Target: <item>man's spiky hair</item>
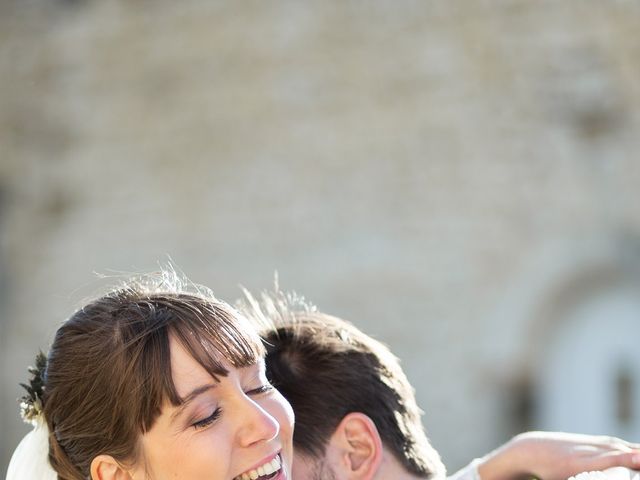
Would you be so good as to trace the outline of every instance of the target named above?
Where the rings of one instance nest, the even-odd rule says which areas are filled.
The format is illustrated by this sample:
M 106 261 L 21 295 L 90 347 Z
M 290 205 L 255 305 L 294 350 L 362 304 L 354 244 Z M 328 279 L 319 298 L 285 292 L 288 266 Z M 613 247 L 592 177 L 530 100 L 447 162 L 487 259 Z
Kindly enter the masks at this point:
M 263 291 L 257 299 L 245 289 L 245 298 L 236 305 L 248 319 L 260 325 L 266 353 L 267 377 L 291 404 L 295 413 L 294 445 L 296 451 L 318 461 L 324 457 L 329 439 L 345 415 L 355 411 L 364 413 L 375 423 L 384 444 L 402 464 L 406 470 L 420 478 L 437 479 L 444 477 L 444 468 L 438 454 L 429 443 L 421 423 L 421 412 L 416 403 L 414 392 L 396 358 L 386 346 L 365 334 L 348 322 L 321 312 L 303 297 L 294 292 L 286 293 L 280 289 L 276 280 L 273 291 Z

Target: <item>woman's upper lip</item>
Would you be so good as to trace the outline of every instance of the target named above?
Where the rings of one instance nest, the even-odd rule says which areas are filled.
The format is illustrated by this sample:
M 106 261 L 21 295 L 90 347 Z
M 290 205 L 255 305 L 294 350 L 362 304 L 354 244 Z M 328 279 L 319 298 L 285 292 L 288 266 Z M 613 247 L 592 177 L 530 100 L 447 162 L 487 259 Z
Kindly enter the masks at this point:
M 281 449 L 279 449 L 279 450 L 263 458 L 261 461 L 257 462 L 252 466 L 247 468 L 241 472 L 240 471 L 240 475 L 243 473 L 256 469 L 261 466 L 268 462 L 272 461 L 275 458 L 281 453 Z

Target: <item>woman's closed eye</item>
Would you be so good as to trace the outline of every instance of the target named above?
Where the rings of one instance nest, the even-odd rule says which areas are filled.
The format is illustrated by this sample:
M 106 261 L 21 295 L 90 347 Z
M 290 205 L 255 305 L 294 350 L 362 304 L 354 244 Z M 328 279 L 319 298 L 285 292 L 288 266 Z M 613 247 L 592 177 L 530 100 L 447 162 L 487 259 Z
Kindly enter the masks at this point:
M 251 389 L 245 392 L 246 394 L 251 396 L 254 395 L 258 395 L 272 391 L 274 388 L 270 383 L 266 383 L 256 388 L 252 389 Z
M 212 414 L 200 420 L 194 422 L 192 425 L 196 430 L 205 428 L 212 424 L 220 417 L 222 412 L 221 408 L 217 408 Z M 251 389 L 245 392 L 247 395 L 252 396 L 260 395 L 274 390 L 274 387 L 269 382 L 263 384 L 256 388 Z
M 220 416 L 222 411 L 218 407 L 211 415 L 203 419 L 196 421 L 192 425 L 196 430 L 199 429 L 205 428 L 215 422 Z

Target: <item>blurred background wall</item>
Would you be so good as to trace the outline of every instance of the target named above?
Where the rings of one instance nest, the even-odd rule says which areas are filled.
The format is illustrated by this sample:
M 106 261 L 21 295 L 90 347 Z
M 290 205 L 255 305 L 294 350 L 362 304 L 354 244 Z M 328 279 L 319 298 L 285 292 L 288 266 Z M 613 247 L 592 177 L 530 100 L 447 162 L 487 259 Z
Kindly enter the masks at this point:
M 328 312 L 347 318 L 392 347 L 415 384 L 429 434 L 451 471 L 526 428 L 549 428 L 621 435 L 640 442 L 640 213 L 640 112 L 640 3 L 631 1 L 476 1 L 266 2 L 42 0 L 0 1 L 0 432 L 0 464 L 5 469 L 11 452 L 28 427 L 20 422 L 15 400 L 37 349 L 46 349 L 58 324 L 97 289 L 95 273 L 151 271 L 169 255 L 186 274 L 231 301 L 239 295 L 239 283 L 255 290 L 269 287 L 277 268 L 282 287 L 299 291 Z

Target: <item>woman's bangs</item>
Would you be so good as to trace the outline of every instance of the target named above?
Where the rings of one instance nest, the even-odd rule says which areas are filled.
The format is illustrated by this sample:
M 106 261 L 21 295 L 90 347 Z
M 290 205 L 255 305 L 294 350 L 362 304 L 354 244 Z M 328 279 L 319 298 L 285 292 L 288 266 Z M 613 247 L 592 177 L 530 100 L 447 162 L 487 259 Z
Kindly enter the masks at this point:
M 250 322 L 226 306 L 221 304 L 210 303 L 201 306 L 197 315 L 189 315 L 181 316 L 180 320 L 173 323 L 170 328 L 171 332 L 193 358 L 217 381 L 219 376 L 227 376 L 229 366 L 240 368 L 255 364 L 264 357 L 265 353 L 260 337 Z M 173 404 L 172 392 L 167 392 Z
M 169 336 L 173 335 L 194 360 L 200 364 L 214 380 L 218 381 L 219 377 L 228 375 L 228 367 L 240 368 L 255 364 L 265 356 L 264 348 L 256 330 L 249 321 L 224 304 L 192 295 L 180 294 L 171 298 L 170 305 L 165 296 L 155 295 L 146 306 L 153 311 L 153 321 L 146 324 L 145 332 L 141 335 L 146 337 L 141 358 L 141 379 L 145 391 L 143 431 L 148 430 L 159 413 L 162 404 L 166 399 L 174 406 L 180 405 L 183 401 L 176 389 L 171 368 L 171 357 Z

